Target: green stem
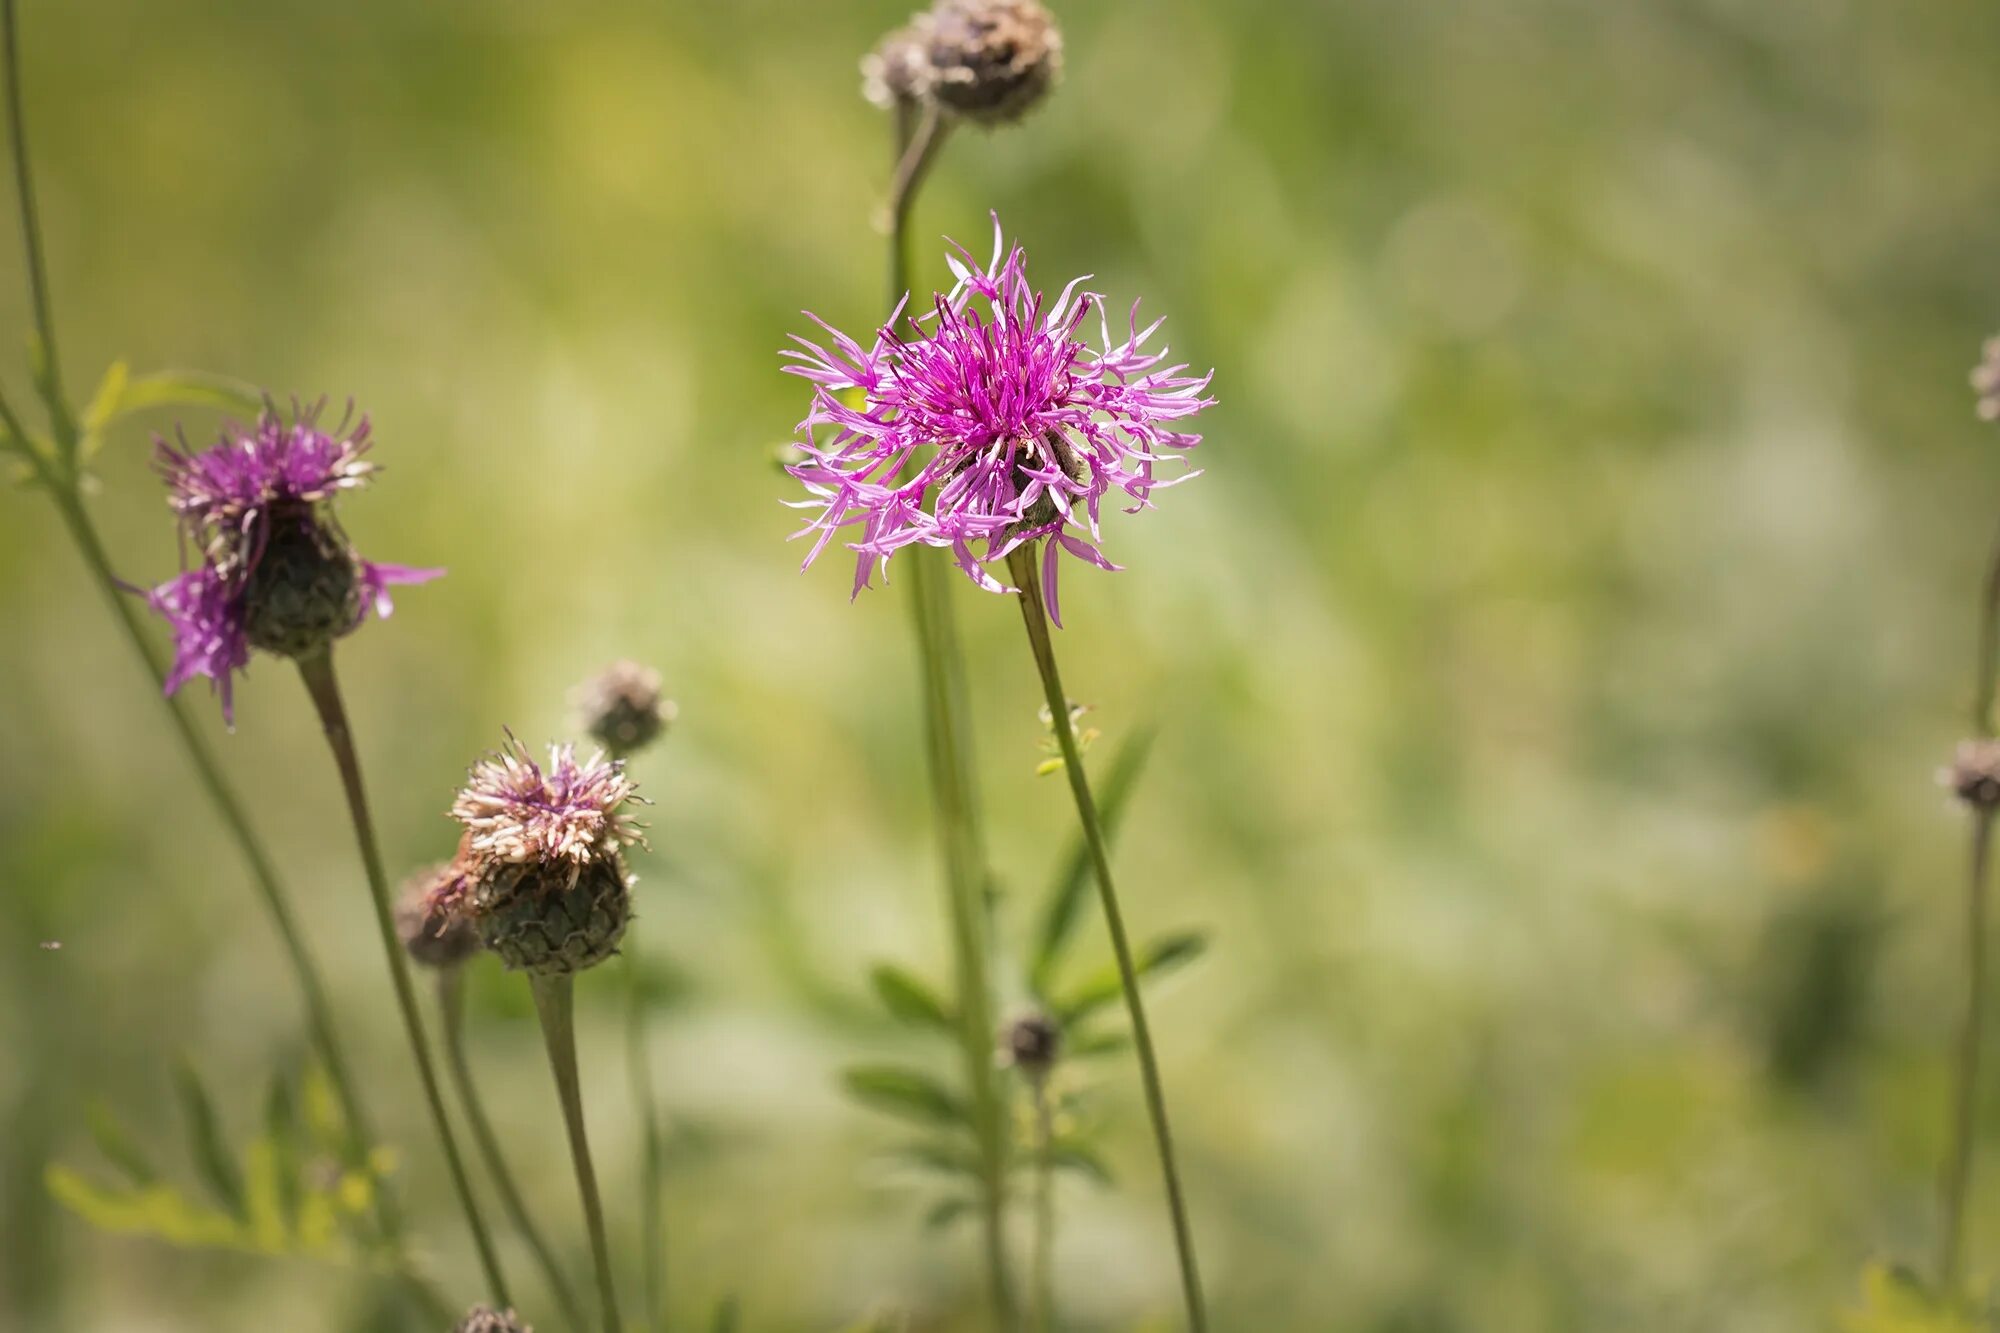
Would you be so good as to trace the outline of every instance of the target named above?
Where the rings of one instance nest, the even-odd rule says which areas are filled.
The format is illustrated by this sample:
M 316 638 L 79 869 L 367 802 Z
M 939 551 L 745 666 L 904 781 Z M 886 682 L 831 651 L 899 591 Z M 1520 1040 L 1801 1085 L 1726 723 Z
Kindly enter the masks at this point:
M 1032 1278 L 1035 1310 L 1034 1327 L 1038 1333 L 1052 1333 L 1054 1326 L 1054 1290 L 1053 1267 L 1055 1220 L 1053 1185 L 1053 1111 L 1048 1089 L 1048 1076 L 1045 1070 L 1029 1076 L 1034 1113 L 1036 1149 L 1034 1267 Z
M 267 852 L 251 827 L 243 804 L 223 775 L 217 757 L 178 696 L 161 694 L 163 705 L 201 785 L 245 859 L 261 901 L 277 933 L 301 993 L 310 1036 L 339 1099 L 348 1131 L 346 1147 L 351 1165 L 364 1166 L 374 1137 L 333 1022 L 332 1009 L 318 968 L 305 943 L 300 925 Z M 157 690 L 165 679 L 165 668 L 152 641 L 144 634 L 130 594 L 124 591 L 112 569 L 98 533 L 78 499 L 70 492 L 52 487 L 51 493 L 67 530 L 115 622 Z M 380 1202 L 382 1228 L 392 1240 L 400 1235 L 400 1221 L 386 1195 Z
M 503 1306 L 511 1303 L 501 1266 L 474 1196 L 444 1105 L 410 971 L 410 965 L 396 928 L 390 890 L 368 808 L 358 757 L 329 651 L 297 662 L 301 677 L 316 710 L 337 769 L 362 858 L 381 944 L 387 959 L 398 1006 L 430 1115 L 444 1152 L 450 1177 L 471 1231 L 491 1297 Z
M 477 1090 L 465 1049 L 463 966 L 451 965 L 438 971 L 437 989 L 448 1072 L 453 1081 L 476 1146 L 500 1196 L 505 1212 L 536 1258 L 569 1328 L 582 1328 L 584 1321 L 582 1308 L 551 1247 L 537 1227 L 508 1165 Z
M 581 1094 L 573 1023 L 573 979 L 568 973 L 548 975 L 532 974 L 530 980 L 551 1069 L 556 1083 L 592 1249 L 603 1325 L 607 1333 L 620 1333 L 620 1322 L 601 1202 L 587 1138 Z
M 26 256 L 31 300 L 38 341 L 37 382 L 48 408 L 65 466 L 74 469 L 77 433 L 62 384 L 50 293 L 25 128 L 16 0 L 0 0 L 0 40 L 4 45 L 10 141 Z
M 1996 690 L 1996 673 L 2000 673 L 2000 539 L 1996 539 L 1983 587 L 1977 644 L 1974 704 L 1972 713 L 1973 735 L 1991 738 L 1994 734 L 1993 710 Z
M 906 556 L 913 623 L 923 685 L 926 743 L 932 801 L 945 876 L 955 964 L 956 1011 L 979 1155 L 983 1247 L 996 1323 L 1002 1331 L 1018 1328 L 1019 1319 L 1007 1257 L 1004 1228 L 1006 1197 L 1006 1126 L 993 1068 L 994 1019 L 988 970 L 985 856 L 979 829 L 963 662 L 940 551 L 917 547 Z M 950 124 L 929 106 L 911 135 L 899 117 L 897 136 L 899 155 L 889 202 L 889 302 L 892 309 L 909 293 L 909 221 L 917 193 L 947 135 Z
M 1204 1333 L 1207 1323 L 1193 1242 L 1171 1135 L 1163 1087 L 1133 957 L 1113 881 L 1106 843 L 1070 720 L 1069 703 L 1060 678 L 1042 598 L 1035 543 L 1029 541 L 1009 553 L 1009 568 L 1016 582 L 1026 630 L 1041 679 L 1078 816 L 1091 855 L 1100 897 L 1120 976 L 1169 1205 L 1189 1325 L 1193 1333 Z
M 643 1328 L 654 1331 L 666 1323 L 666 1259 L 662 1208 L 663 1148 L 655 1099 L 655 1089 L 645 1021 L 644 996 L 636 964 L 628 957 L 625 968 L 627 987 L 626 1035 L 628 1072 L 641 1133 L 642 1170 L 641 1227 L 642 1244 Z
M 1942 1188 L 1943 1222 L 1939 1263 L 1940 1283 L 1947 1294 L 1956 1294 L 1962 1273 L 1965 1213 L 1973 1174 L 1986 969 L 1986 928 L 1989 860 L 1995 811 L 1987 806 L 1975 809 L 1966 900 L 1965 934 L 1967 969 L 1967 996 L 1955 1061 L 1955 1089 L 1951 1148 Z

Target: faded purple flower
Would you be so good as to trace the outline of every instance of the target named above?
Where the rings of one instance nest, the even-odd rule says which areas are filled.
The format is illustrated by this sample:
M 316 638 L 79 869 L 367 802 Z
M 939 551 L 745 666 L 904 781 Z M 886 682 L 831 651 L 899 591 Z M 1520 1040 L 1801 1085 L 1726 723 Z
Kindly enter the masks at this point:
M 633 797 L 634 785 L 625 775 L 623 761 L 606 760 L 600 752 L 579 763 L 572 745 L 550 745 L 548 767 L 538 766 L 522 743 L 510 733 L 505 746 L 477 763 L 450 811 L 469 831 L 464 852 L 484 862 L 524 863 L 564 860 L 580 863 L 615 854 L 620 847 L 640 841 L 639 830 L 619 806 Z
M 949 549 L 965 575 L 990 592 L 1015 592 L 984 567 L 1045 536 L 1043 580 L 1048 611 L 1058 625 L 1057 552 L 1115 571 L 1098 547 L 1100 503 L 1114 488 L 1130 501 L 1128 512 L 1150 507 L 1152 491 L 1199 474 L 1192 471 L 1161 481 L 1155 468 L 1164 461 L 1177 464 L 1199 438 L 1176 425 L 1215 401 L 1204 395 L 1212 374 L 1190 375 L 1184 363 L 1162 367 L 1168 349 L 1144 350 L 1161 321 L 1139 329 L 1135 301 L 1123 337 L 1114 342 L 1103 299 L 1072 281 L 1051 306 L 1028 282 L 1022 248 L 1005 249 L 996 216 L 994 257 L 983 271 L 961 246 L 948 261 L 957 283 L 922 316 L 901 322 L 902 306 L 866 347 L 809 314 L 829 335 L 833 351 L 800 337 L 786 370 L 814 384 L 812 408 L 799 427 L 804 460 L 788 468 L 813 497 L 793 504 L 815 515 L 797 535 L 819 534 L 804 563 L 810 566 L 837 532 L 854 528 L 855 594 L 904 546 L 918 543 Z M 1079 334 L 1094 309 L 1100 346 L 1089 346 Z
M 357 556 L 334 517 L 331 504 L 340 493 L 364 486 L 376 468 L 364 456 L 370 443 L 367 419 L 325 430 L 317 424 L 322 402 L 285 420 L 269 408 L 250 429 L 232 424 L 217 444 L 201 452 L 157 442 L 157 463 L 183 531 L 184 545 L 199 554 L 200 563 L 146 593 L 147 603 L 172 626 L 176 655 L 164 687 L 173 693 L 195 676 L 210 677 L 227 718 L 233 719 L 233 675 L 246 669 L 252 647 L 292 657 L 306 656 L 358 627 L 371 608 L 383 618 L 391 613 L 390 586 L 425 582 L 444 571 L 370 562 Z

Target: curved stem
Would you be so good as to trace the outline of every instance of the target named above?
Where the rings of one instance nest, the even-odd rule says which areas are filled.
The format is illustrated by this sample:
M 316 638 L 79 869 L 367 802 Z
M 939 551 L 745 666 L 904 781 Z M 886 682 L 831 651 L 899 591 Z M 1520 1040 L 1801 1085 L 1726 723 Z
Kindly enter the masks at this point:
M 301 927 L 270 858 L 253 829 L 241 800 L 222 774 L 220 763 L 178 696 L 161 694 L 163 706 L 204 790 L 245 859 L 255 887 L 276 932 L 300 990 L 311 1038 L 336 1092 L 348 1130 L 349 1165 L 364 1165 L 374 1139 L 333 1020 L 332 1010 L 319 969 L 305 943 Z M 112 616 L 157 690 L 165 679 L 165 668 L 152 641 L 144 634 L 131 598 L 113 572 L 98 533 L 78 499 L 66 490 L 50 490 L 69 534 Z M 400 1220 L 385 1193 L 380 1203 L 382 1229 L 392 1240 L 400 1235 Z
M 1047 1073 L 1043 1071 L 1029 1077 L 1034 1112 L 1036 1152 L 1034 1270 L 1032 1281 L 1034 1296 L 1034 1327 L 1038 1333 L 1052 1333 L 1054 1326 L 1054 1306 L 1053 1265 L 1055 1222 L 1053 1187 L 1053 1115 Z
M 1042 599 L 1034 542 L 1019 545 L 1008 556 L 1030 644 L 1042 682 L 1080 824 L 1090 851 L 1100 898 L 1120 975 L 1169 1205 L 1189 1326 L 1196 1333 L 1206 1330 L 1206 1316 L 1193 1242 L 1171 1135 L 1161 1077 L 1138 982 L 1136 968 L 1112 878 L 1106 844 L 1070 720 L 1068 699 L 1061 682 Z
M 666 1324 L 666 1259 L 661 1194 L 664 1169 L 662 1140 L 656 1106 L 654 1082 L 646 1031 L 644 997 L 636 965 L 628 956 L 625 968 L 627 988 L 626 1035 L 628 1073 L 641 1135 L 641 1212 L 643 1313 L 642 1328 L 657 1330 Z
M 531 974 L 530 983 L 564 1117 L 574 1171 L 580 1192 L 593 1255 L 603 1326 L 607 1333 L 620 1333 L 620 1322 L 601 1202 L 587 1139 L 574 1037 L 572 976 Z
M 4 45 L 10 139 L 38 348 L 37 378 L 66 465 L 73 465 L 77 434 L 61 379 L 50 293 L 25 129 L 16 0 L 0 0 L 0 40 Z
M 1007 1168 L 1004 1112 L 993 1071 L 994 1023 L 987 954 L 986 864 L 979 826 L 963 659 L 944 576 L 943 552 L 921 547 L 906 555 L 913 625 L 923 685 L 924 720 L 932 802 L 945 876 L 955 967 L 956 1012 L 980 1163 L 982 1240 L 996 1325 L 1004 1331 L 1018 1328 L 1019 1316 L 1009 1269 L 1004 1231 Z M 949 124 L 930 106 L 911 135 L 899 120 L 897 138 L 900 153 L 889 201 L 889 304 L 893 310 L 909 292 L 908 225 L 916 194 L 945 139 Z
M 397 1002 L 428 1109 L 445 1156 L 451 1180 L 467 1220 L 492 1298 L 502 1305 L 511 1304 L 502 1269 L 477 1204 L 443 1102 L 411 976 L 410 965 L 396 929 L 390 892 L 368 807 L 357 754 L 329 651 L 297 663 L 304 686 L 313 701 L 338 772 L 363 862 L 381 943 L 387 959 Z
M 581 1329 L 584 1322 L 583 1311 L 549 1243 L 535 1224 L 512 1175 L 477 1090 L 465 1049 L 463 967 L 455 965 L 438 970 L 437 989 L 447 1066 L 477 1148 L 513 1225 L 528 1245 L 542 1270 L 568 1327 Z

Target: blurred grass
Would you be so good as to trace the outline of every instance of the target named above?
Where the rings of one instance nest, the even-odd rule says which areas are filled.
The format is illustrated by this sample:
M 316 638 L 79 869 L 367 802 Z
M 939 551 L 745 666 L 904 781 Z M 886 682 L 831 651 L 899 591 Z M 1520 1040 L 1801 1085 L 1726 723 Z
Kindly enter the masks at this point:
M 1156 1004 L 1221 1329 L 1820 1330 L 1870 1257 L 1926 1254 L 1955 980 L 1960 824 L 1930 781 L 1964 712 L 1977 575 L 2000 487 L 1993 435 L 1974 426 L 1963 375 L 1998 314 L 2000 13 L 1941 0 L 1657 0 L 1160 4 L 1065 6 L 1069 80 L 1022 130 L 956 143 L 918 214 L 919 235 L 981 239 L 995 207 L 1048 283 L 1089 270 L 1115 302 L 1142 294 L 1183 356 L 1219 367 L 1201 479 L 1109 537 L 1130 572 L 1066 585 L 1065 672 L 1111 740 L 1154 718 L 1160 738 L 1121 851 L 1138 924 L 1211 927 L 1217 945 Z M 384 477 L 343 516 L 369 555 L 453 568 L 343 652 L 389 854 L 412 865 L 446 851 L 451 785 L 501 727 L 553 735 L 568 685 L 616 654 L 655 661 L 683 705 L 675 736 L 637 769 L 657 805 L 635 949 L 687 974 L 688 994 L 655 1031 L 677 1148 L 667 1223 L 683 1320 L 741 1292 L 746 1329 L 829 1329 L 878 1306 L 917 1310 L 920 1328 L 966 1327 L 978 1293 L 965 1237 L 921 1238 L 910 1191 L 878 1187 L 882 1126 L 838 1099 L 833 1070 L 901 1039 L 862 1016 L 868 963 L 943 959 L 900 598 L 846 599 L 839 561 L 800 577 L 768 451 L 803 411 L 774 354 L 806 306 L 852 328 L 876 314 L 886 127 L 857 97 L 854 62 L 900 5 L 718 4 L 27 2 L 30 93 L 68 375 L 80 394 L 111 359 L 228 371 L 289 393 L 351 395 L 374 416 Z M 238 1128 L 252 1121 L 265 1072 L 302 1046 L 292 993 L 228 848 L 38 497 L 0 500 L 0 1047 L 0 1327 L 55 1330 L 393 1327 L 366 1291 L 318 1269 L 180 1254 L 91 1234 L 46 1203 L 42 1163 L 89 1160 L 80 1107 L 101 1096 L 150 1141 L 170 1142 L 172 1053 L 192 1048 Z M 403 1069 L 334 788 L 290 674 L 262 667 L 224 744 L 301 897 L 427 1237 L 459 1280 L 471 1271 Z M 1123 1191 L 1067 1197 L 1061 1292 L 1079 1327 L 1127 1328 L 1171 1310 L 1169 1256 L 1130 1077 L 1102 1076 Z M 1069 831 L 1059 790 L 1036 778 L 1036 692 L 1011 606 L 962 588 L 998 874 L 1032 887 Z M 554 1232 L 580 1241 L 553 1100 L 513 988 L 486 977 L 488 1095 Z M 97 511 L 128 577 L 173 569 L 174 546 L 134 428 L 107 449 Z M 585 1036 L 603 1160 L 633 1160 L 609 987 Z M 2000 1195 L 1976 1199 L 1975 1256 L 2000 1236 Z M 0 327 L 27 328 L 16 259 Z

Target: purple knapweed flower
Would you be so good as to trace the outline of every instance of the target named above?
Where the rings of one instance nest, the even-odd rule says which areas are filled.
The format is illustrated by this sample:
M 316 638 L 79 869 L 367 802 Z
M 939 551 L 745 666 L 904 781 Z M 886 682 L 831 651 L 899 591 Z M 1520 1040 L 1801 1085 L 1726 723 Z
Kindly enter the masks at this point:
M 855 528 L 855 595 L 898 549 L 917 543 L 949 549 L 966 576 L 990 592 L 1014 592 L 985 568 L 1025 544 L 1046 538 L 1042 581 L 1049 614 L 1060 625 L 1057 585 L 1058 550 L 1106 570 L 1118 569 L 1098 550 L 1100 503 L 1115 488 L 1131 501 L 1128 512 L 1150 507 L 1152 491 L 1199 474 L 1192 470 L 1162 481 L 1154 471 L 1200 441 L 1176 425 L 1215 401 L 1203 395 L 1213 374 L 1188 375 L 1184 364 L 1161 367 L 1168 349 L 1144 350 L 1162 320 L 1139 329 L 1135 301 L 1124 337 L 1114 342 L 1103 299 L 1072 281 L 1051 306 L 1028 282 L 1023 248 L 1005 248 L 996 216 L 994 257 L 983 270 L 961 246 L 947 259 L 957 282 L 923 316 L 902 320 L 907 300 L 867 347 L 807 313 L 830 337 L 834 351 L 800 337 L 786 370 L 814 384 L 812 408 L 798 427 L 804 460 L 787 468 L 813 496 L 792 506 L 817 512 L 799 535 L 819 534 L 804 563 L 809 567 L 838 531 Z M 1079 334 L 1094 308 L 1101 342 L 1093 349 Z
M 510 734 L 506 746 L 476 763 L 450 812 L 467 829 L 466 853 L 481 860 L 520 864 L 535 861 L 585 862 L 640 840 L 638 828 L 620 808 L 633 795 L 634 785 L 626 775 L 622 761 L 608 760 L 600 753 L 578 762 L 573 745 L 550 745 L 548 767 L 536 763 L 524 745 Z
M 444 571 L 365 561 L 355 553 L 331 512 L 336 496 L 365 485 L 376 468 L 365 456 L 370 441 L 368 420 L 326 431 L 317 424 L 321 403 L 295 414 L 289 423 L 269 408 L 249 430 L 231 423 L 219 443 L 201 452 L 157 441 L 155 457 L 188 548 L 198 553 L 200 563 L 145 593 L 147 603 L 172 626 L 176 653 L 164 687 L 171 694 L 196 676 L 210 677 L 226 718 L 233 719 L 233 674 L 245 670 L 253 647 L 295 658 L 310 656 L 359 626 L 371 608 L 385 618 L 392 611 L 389 586 L 428 581 Z

